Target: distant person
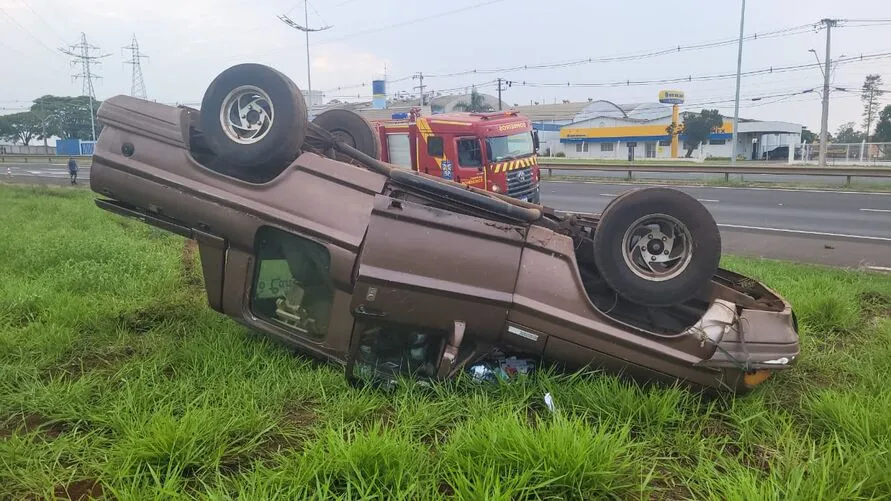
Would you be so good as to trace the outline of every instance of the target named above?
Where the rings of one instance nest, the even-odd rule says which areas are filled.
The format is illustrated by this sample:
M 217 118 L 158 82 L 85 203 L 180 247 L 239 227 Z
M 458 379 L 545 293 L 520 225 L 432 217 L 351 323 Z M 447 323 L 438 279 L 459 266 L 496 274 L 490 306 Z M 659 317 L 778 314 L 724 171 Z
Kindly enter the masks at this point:
M 71 157 L 69 157 L 68 162 L 68 167 L 70 178 L 71 184 L 73 185 L 77 184 L 77 179 L 78 167 L 76 161 Z

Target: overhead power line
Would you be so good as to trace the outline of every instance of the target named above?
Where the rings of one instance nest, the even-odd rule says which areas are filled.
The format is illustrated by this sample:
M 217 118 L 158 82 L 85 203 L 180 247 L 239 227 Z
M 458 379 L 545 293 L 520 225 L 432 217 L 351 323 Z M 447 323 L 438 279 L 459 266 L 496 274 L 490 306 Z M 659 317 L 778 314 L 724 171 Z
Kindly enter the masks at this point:
M 722 80 L 736 77 L 736 72 L 698 76 L 688 75 L 690 76 L 660 79 L 630 80 L 602 82 L 545 82 L 511 81 L 515 85 L 530 87 L 623 87 L 662 84 L 682 83 L 686 82 Z M 819 67 L 821 63 L 805 63 L 805 64 L 771 67 L 741 72 L 741 76 L 748 76 L 799 71 Z M 834 64 L 840 64 L 891 58 L 891 52 L 880 53 L 835 59 Z
M 499 74 L 523 71 L 550 70 L 583 65 L 636 61 L 685 52 L 702 50 L 734 45 L 739 42 L 739 37 L 719 40 L 705 41 L 688 44 L 679 44 L 669 47 L 611 56 L 600 56 L 561 61 L 519 65 L 491 68 L 478 68 L 442 73 L 425 73 L 425 77 L 434 78 L 445 78 L 475 74 Z M 815 22 L 773 30 L 762 33 L 754 33 L 743 37 L 743 41 L 765 40 L 800 35 L 817 31 L 821 23 Z M 362 88 L 370 85 L 367 81 L 358 84 L 343 85 L 326 89 L 325 92 L 340 91 Z M 400 78 L 388 79 L 388 84 L 409 80 L 413 77 L 409 75 Z M 847 25 L 843 27 L 857 27 L 861 25 Z

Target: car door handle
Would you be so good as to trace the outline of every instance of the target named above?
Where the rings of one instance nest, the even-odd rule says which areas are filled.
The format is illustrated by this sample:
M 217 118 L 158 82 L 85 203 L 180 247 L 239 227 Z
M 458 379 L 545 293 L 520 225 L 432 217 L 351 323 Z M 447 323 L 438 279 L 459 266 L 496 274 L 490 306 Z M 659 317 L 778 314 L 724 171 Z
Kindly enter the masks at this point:
M 364 305 L 359 305 L 354 311 L 356 314 L 365 316 L 374 317 L 385 317 L 387 313 L 379 310 L 367 310 Z

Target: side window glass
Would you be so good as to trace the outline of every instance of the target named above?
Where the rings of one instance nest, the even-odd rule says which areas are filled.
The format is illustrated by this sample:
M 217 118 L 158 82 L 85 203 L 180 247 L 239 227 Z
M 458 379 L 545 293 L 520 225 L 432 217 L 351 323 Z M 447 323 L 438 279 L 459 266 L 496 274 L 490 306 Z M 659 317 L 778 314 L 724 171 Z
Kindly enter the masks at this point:
M 482 162 L 481 147 L 478 139 L 460 139 L 457 143 L 458 159 L 459 165 L 463 167 L 482 167 Z
M 250 307 L 253 314 L 262 319 L 315 339 L 323 339 L 327 332 L 334 290 L 330 275 L 330 255 L 325 247 L 317 243 L 275 228 L 265 227 L 257 232 L 257 268 L 251 296 Z
M 408 134 L 387 134 L 387 140 L 388 150 L 390 163 L 402 167 L 411 168 L 411 156 L 409 139 Z
M 443 139 L 442 137 L 434 136 L 429 136 L 427 142 L 427 149 L 428 155 L 435 157 L 440 157 L 444 156 Z

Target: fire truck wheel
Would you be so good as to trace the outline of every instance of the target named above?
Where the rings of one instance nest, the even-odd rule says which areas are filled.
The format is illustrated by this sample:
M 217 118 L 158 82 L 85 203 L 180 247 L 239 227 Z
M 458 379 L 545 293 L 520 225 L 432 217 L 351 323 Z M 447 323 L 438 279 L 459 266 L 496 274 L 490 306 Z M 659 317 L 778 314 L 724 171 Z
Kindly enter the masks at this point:
M 312 122 L 329 132 L 338 140 L 376 159 L 380 159 L 380 147 L 379 138 L 373 126 L 361 115 L 351 110 L 336 108 L 324 112 L 315 117 Z
M 303 95 L 291 79 L 274 69 L 260 64 L 247 63 L 233 66 L 220 73 L 208 87 L 202 101 L 200 119 L 202 132 L 211 150 L 222 160 L 246 176 L 258 170 L 279 172 L 298 156 L 305 138 L 308 119 L 306 105 Z
M 693 197 L 674 189 L 655 187 L 631 191 L 617 198 L 603 212 L 593 238 L 594 259 L 598 270 L 610 287 L 627 300 L 644 306 L 663 307 L 682 303 L 692 298 L 706 287 L 719 265 L 721 254 L 721 238 L 716 222 L 707 209 Z

